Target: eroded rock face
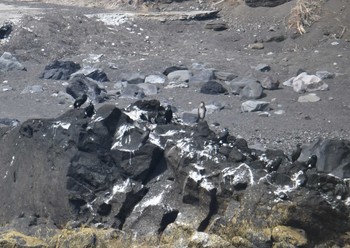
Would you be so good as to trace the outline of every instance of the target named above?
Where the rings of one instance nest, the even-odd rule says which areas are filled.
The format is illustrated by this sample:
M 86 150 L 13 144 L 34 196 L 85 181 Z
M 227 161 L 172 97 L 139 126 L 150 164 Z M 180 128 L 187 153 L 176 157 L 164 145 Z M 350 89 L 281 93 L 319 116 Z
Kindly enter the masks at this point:
M 140 237 L 164 234 L 163 243 L 173 242 L 185 246 L 218 240 L 228 246 L 249 244 L 259 247 L 268 247 L 272 245 L 299 246 L 320 244 L 330 240 L 335 240 L 349 230 L 349 187 L 344 179 L 328 174 L 338 171 L 337 163 L 344 171 L 347 167 L 348 141 L 325 141 L 314 148 L 303 148 L 299 161 L 291 163 L 281 150 L 267 150 L 263 152 L 250 149 L 245 139 L 233 137 L 227 130 L 217 133 L 210 129 L 205 120 L 192 126 L 182 125 L 180 120 L 174 119 L 169 123 L 161 122 L 165 109 L 157 100 L 135 102 L 126 109 L 119 109 L 112 105 L 103 105 L 91 118 L 84 118 L 84 110 L 78 109 L 70 110 L 56 119 L 33 119 L 14 127 L 0 138 L 0 187 L 7 190 L 0 191 L 1 198 L 6 200 L 0 207 L 0 223 L 10 222 L 24 215 L 26 220 L 32 216 L 38 220 L 47 219 L 59 226 L 74 222 L 85 225 L 119 229 Z M 316 150 L 319 158 L 316 167 L 310 167 L 302 158 Z M 39 225 L 37 220 L 26 227 L 20 227 L 23 233 L 33 233 L 33 227 Z M 170 234 L 174 237 L 183 232 L 184 238 L 171 241 Z

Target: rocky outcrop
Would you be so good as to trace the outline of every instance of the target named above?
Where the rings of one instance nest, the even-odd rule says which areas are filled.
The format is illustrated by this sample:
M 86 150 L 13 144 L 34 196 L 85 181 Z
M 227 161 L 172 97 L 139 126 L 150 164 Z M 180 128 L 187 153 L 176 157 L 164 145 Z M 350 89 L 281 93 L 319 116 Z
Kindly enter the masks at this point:
M 91 118 L 84 118 L 84 109 L 72 109 L 56 119 L 33 119 L 7 130 L 0 140 L 0 187 L 7 190 L 0 191 L 1 199 L 5 199 L 0 208 L 0 223 L 13 223 L 0 231 L 19 230 L 24 234 L 40 238 L 57 247 L 91 247 L 98 243 L 110 247 L 121 242 L 130 247 L 134 244 L 162 244 L 171 247 L 229 247 L 233 246 L 256 247 L 304 247 L 333 242 L 340 244 L 346 239 L 346 232 L 350 231 L 349 218 L 349 187 L 344 179 L 347 178 L 348 141 L 325 141 L 315 148 L 303 147 L 300 159 L 292 164 L 281 150 L 267 150 L 263 152 L 249 148 L 245 139 L 233 137 L 226 129 L 217 133 L 210 129 L 206 121 L 202 121 L 192 126 L 183 125 L 181 120 L 174 118 L 170 123 L 165 121 L 165 108 L 156 100 L 145 101 L 139 100 L 124 110 L 111 105 L 102 105 Z M 317 166 L 310 168 L 303 158 L 310 154 L 318 156 Z M 52 233 L 40 232 L 45 225 Z M 345 173 L 333 175 L 341 169 Z

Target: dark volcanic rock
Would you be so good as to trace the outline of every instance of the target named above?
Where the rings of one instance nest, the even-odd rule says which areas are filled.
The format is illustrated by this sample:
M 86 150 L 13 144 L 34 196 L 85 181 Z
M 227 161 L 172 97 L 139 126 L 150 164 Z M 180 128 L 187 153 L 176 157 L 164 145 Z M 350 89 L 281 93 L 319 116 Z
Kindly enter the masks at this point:
M 82 75 L 92 79 L 99 82 L 105 82 L 109 81 L 109 80 L 106 73 L 101 69 L 89 68 L 84 68 L 72 74 L 71 77 L 72 78 L 76 76 Z
M 245 0 L 246 4 L 250 7 L 274 7 L 285 3 L 290 1 L 292 0 Z
M 0 136 L 0 187 L 7 190 L 0 191 L 0 199 L 7 199 L 0 206 L 0 223 L 5 229 L 7 223 L 15 223 L 13 227 L 27 233 L 38 230 L 46 222 L 51 231 L 56 232 L 58 228 L 50 226 L 53 222 L 58 227 L 68 225 L 75 229 L 87 225 L 120 229 L 135 237 L 147 235 L 155 236 L 173 231 L 174 226 L 188 230 L 183 239 L 193 241 L 198 233 L 210 231 L 211 238 L 219 235 L 221 239 L 239 244 L 238 237 L 243 243 L 258 247 L 276 247 L 282 244 L 288 247 L 311 247 L 331 241 L 342 240 L 342 235 L 350 229 L 348 200 L 350 191 L 346 181 L 327 173 L 346 176 L 349 156 L 349 141 L 327 140 L 308 147 L 303 147 L 299 161 L 290 162 L 281 150 L 271 150 L 261 151 L 250 149 L 246 140 L 234 137 L 225 130 L 218 134 L 211 130 L 207 122 L 202 121 L 192 126 L 180 125 L 181 121 L 168 124 L 156 122 L 164 113 L 164 108 L 158 100 L 136 101 L 124 111 L 112 105 L 102 105 L 91 118 L 84 118 L 84 109 L 72 109 L 56 119 L 33 119 L 11 129 L 6 129 L 6 135 Z M 315 154 L 319 157 L 316 168 L 308 168 L 303 159 L 307 154 Z M 95 234 L 85 236 L 90 245 Z M 21 215 L 24 222 L 16 221 Z M 184 242 L 180 247 L 187 246 Z
M 167 75 L 175 71 L 182 70 L 188 70 L 188 68 L 184 66 L 171 66 L 167 68 L 166 68 L 163 73 L 164 75 L 169 76 Z
M 43 72 L 40 76 L 40 78 L 46 79 L 61 80 L 68 80 L 70 77 L 70 75 L 81 69 L 80 65 L 72 61 L 60 61 L 56 60 L 51 63 L 45 67 Z
M 200 90 L 200 93 L 207 94 L 215 95 L 222 94 L 227 92 L 227 89 L 226 89 L 219 83 L 215 81 L 209 81 L 202 86 Z
M 218 22 L 216 23 L 207 23 L 205 26 L 206 29 L 211 29 L 215 31 L 222 31 L 228 29 L 229 27 L 226 23 L 222 22 Z
M 343 178 L 350 178 L 350 142 L 346 140 L 332 140 L 327 139 L 325 140 L 319 139 L 313 143 L 308 146 L 304 146 L 301 154 L 298 161 L 306 162 L 312 154 L 317 156 L 317 161 L 316 166 L 318 171 L 326 173 L 330 173 L 338 177 Z
M 13 29 L 13 23 L 8 21 L 4 23 L 0 28 L 0 39 L 4 39 L 8 38 L 11 33 Z
M 142 73 L 123 73 L 119 76 L 120 80 L 121 81 L 125 81 L 129 83 L 127 84 L 137 84 L 144 83 L 144 81 L 146 77 L 146 75 Z
M 84 94 L 87 94 L 90 101 L 97 102 L 103 102 L 105 99 L 106 93 L 105 89 L 101 88 L 96 81 L 93 80 L 83 75 L 78 75 L 80 76 L 76 76 L 69 80 L 69 84 L 66 89 L 66 92 L 74 98 L 76 99 L 78 97 Z

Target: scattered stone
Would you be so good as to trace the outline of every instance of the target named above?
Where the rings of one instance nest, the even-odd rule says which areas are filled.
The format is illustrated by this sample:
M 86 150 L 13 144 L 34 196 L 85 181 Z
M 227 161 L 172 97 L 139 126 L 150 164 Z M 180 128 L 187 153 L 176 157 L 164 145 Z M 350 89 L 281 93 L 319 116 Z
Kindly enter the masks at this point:
M 290 1 L 292 0 L 245 0 L 246 4 L 250 7 L 274 7 L 285 3 Z
M 265 64 L 258 64 L 255 68 L 256 71 L 267 72 L 271 70 L 271 67 L 269 65 Z
M 252 82 L 247 85 L 241 90 L 240 95 L 241 100 L 253 99 L 257 99 L 261 98 L 263 93 L 263 89 L 261 85 L 258 83 Z
M 2 56 L 0 58 L 0 72 L 5 72 L 15 70 L 21 70 L 26 71 L 26 69 L 12 54 L 8 52 L 4 52 Z
M 269 117 L 271 114 L 269 112 L 263 111 L 265 112 L 260 112 L 259 111 L 258 116 L 263 117 Z
M 203 69 L 205 70 L 201 70 L 194 72 L 193 76 L 190 79 L 189 83 L 192 85 L 198 85 L 205 84 L 214 79 L 214 70 L 210 69 Z
M 8 38 L 11 33 L 13 29 L 13 23 L 10 21 L 5 21 L 3 25 L 0 28 L 0 39 L 4 39 Z
M 205 25 L 205 29 L 211 29 L 215 31 L 222 31 L 227 29 L 230 27 L 226 24 L 228 23 L 220 22 L 216 22 L 218 23 L 208 23 Z
M 143 91 L 146 96 L 149 96 L 158 94 L 158 89 L 156 85 L 152 84 L 144 83 L 140 83 L 142 84 L 138 84 L 138 85 Z
M 275 79 L 271 76 L 267 76 L 263 78 L 260 83 L 261 83 L 261 85 L 264 89 L 271 90 L 275 90 L 279 88 L 279 81 L 277 80 L 273 80 Z
M 185 82 L 178 82 L 170 81 L 172 82 L 168 82 L 170 83 L 163 88 L 167 89 L 180 88 L 187 88 L 189 87 L 189 83 Z
M 284 85 L 288 86 L 292 86 L 294 91 L 298 93 L 310 92 L 317 91 L 321 91 L 328 90 L 328 85 L 322 82 L 321 78 L 320 78 L 315 75 L 308 75 L 308 74 L 304 72 L 295 77 L 294 77 L 290 79 L 283 83 Z
M 283 35 L 276 35 L 274 36 L 268 37 L 265 42 L 281 42 L 285 40 L 287 38 Z
M 211 114 L 215 112 L 223 109 L 224 107 L 221 103 L 215 102 L 213 103 L 209 103 L 205 105 L 207 106 L 205 106 L 207 111 L 206 112 L 207 114 Z M 191 112 L 197 113 L 198 109 L 196 109 Z
M 70 95 L 75 99 L 80 96 L 84 94 L 87 94 L 90 101 L 97 102 L 99 103 L 104 101 L 106 96 L 106 90 L 99 86 L 97 82 L 83 75 L 78 75 L 73 78 L 69 80 L 69 84 L 66 88 L 66 92 Z
M 258 83 L 258 81 L 254 76 L 250 75 L 251 76 L 248 76 L 240 78 L 236 78 L 228 82 L 226 81 L 225 83 L 230 86 L 233 87 L 237 87 L 242 88 L 250 84 L 257 83 Z
M 26 94 L 31 93 L 31 94 L 35 93 L 39 93 L 44 91 L 43 86 L 39 85 L 35 85 L 31 86 L 27 86 L 22 90 L 21 94 Z
M 125 81 L 129 83 L 127 84 L 137 84 L 144 83 L 145 79 L 146 76 L 142 73 L 137 72 L 133 72 L 131 73 L 122 73 L 119 77 L 120 81 Z
M 137 99 L 142 99 L 145 97 L 145 93 L 143 89 L 138 85 L 132 84 L 127 84 L 126 87 L 122 88 L 120 97 L 122 98 Z
M 281 115 L 285 114 L 285 110 L 278 110 L 273 113 L 277 115 Z
M 319 97 L 314 93 L 310 93 L 310 94 L 302 96 L 301 95 L 298 99 L 298 102 L 304 103 L 305 102 L 316 102 L 320 101 L 320 97 Z
M 71 74 L 70 78 L 72 78 L 79 75 L 83 75 L 92 79 L 99 82 L 105 82 L 109 81 L 109 80 L 106 74 L 102 69 L 88 68 L 84 68 L 80 70 L 72 74 Z
M 238 77 L 238 76 L 230 72 L 216 71 L 214 73 L 215 78 L 219 80 L 226 81 L 230 81 Z
M 144 83 L 145 81 L 145 83 L 154 84 L 164 84 L 166 80 L 166 77 L 163 75 L 150 75 L 146 76 Z
M 335 74 L 327 71 L 317 71 L 316 74 L 316 76 L 323 80 L 324 79 L 333 79 L 335 76 Z
M 169 82 L 182 83 L 188 83 L 190 80 L 192 76 L 192 75 L 191 71 L 187 70 L 177 70 L 168 74 L 167 77 L 169 81 Z
M 20 124 L 20 121 L 16 119 L 4 118 L 0 118 L 0 124 L 2 125 L 14 127 Z
M 257 101 L 250 100 L 243 102 L 241 106 L 241 111 L 244 112 L 264 111 L 269 109 L 269 102 L 261 101 Z
M 10 86 L 2 86 L 1 89 L 2 92 L 5 92 L 13 90 L 14 89 Z
M 239 95 L 242 89 L 243 88 L 236 85 L 235 85 L 231 87 L 231 93 L 234 95 Z
M 40 78 L 46 79 L 59 80 L 68 80 L 72 74 L 76 72 L 81 69 L 80 65 L 72 61 L 60 61 L 56 60 L 51 63 L 45 67 L 43 72 L 40 76 Z
M 165 69 L 163 73 L 164 75 L 169 76 L 167 75 L 175 71 L 184 70 L 188 70 L 188 68 L 182 65 L 180 66 L 172 66 Z
M 248 45 L 248 48 L 253 49 L 259 50 L 264 49 L 264 44 L 259 42 L 255 43 L 253 43 Z
M 223 94 L 227 92 L 227 89 L 226 89 L 219 83 L 215 81 L 209 81 L 202 86 L 200 90 L 200 93 L 214 95 Z

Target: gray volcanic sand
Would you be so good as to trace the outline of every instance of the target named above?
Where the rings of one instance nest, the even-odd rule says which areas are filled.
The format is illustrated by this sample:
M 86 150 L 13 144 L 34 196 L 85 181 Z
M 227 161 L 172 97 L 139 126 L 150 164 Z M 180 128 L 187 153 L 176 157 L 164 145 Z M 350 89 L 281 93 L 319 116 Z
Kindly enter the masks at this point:
M 199 86 L 192 85 L 184 89 L 166 89 L 160 84 L 158 95 L 148 97 L 144 99 L 158 99 L 163 103 L 170 103 L 181 112 L 196 109 L 202 99 L 207 104 L 218 102 L 224 105 L 224 109 L 207 115 L 208 124 L 219 123 L 218 130 L 226 126 L 233 135 L 245 138 L 250 145 L 258 143 L 270 148 L 280 148 L 289 151 L 298 143 L 312 142 L 316 137 L 349 139 L 350 129 L 350 85 L 349 81 L 350 69 L 349 30 L 348 26 L 340 39 L 336 37 L 350 21 L 350 8 L 345 0 L 335 0 L 326 2 L 322 14 L 323 18 L 312 26 L 305 35 L 294 38 L 291 30 L 286 29 L 286 19 L 295 1 L 273 8 L 250 8 L 242 4 L 235 8 L 224 2 L 215 6 L 222 9 L 217 20 L 167 20 L 166 16 L 155 19 L 139 17 L 126 17 L 114 14 L 114 21 L 120 21 L 119 25 L 108 26 L 95 18 L 88 18 L 85 14 L 108 13 L 123 13 L 123 9 L 114 10 L 56 5 L 33 2 L 11 2 L 12 7 L 10 12 L 7 2 L 0 4 L 0 21 L 7 19 L 17 20 L 21 14 L 21 20 L 16 22 L 15 29 L 10 38 L 1 42 L 0 48 L 1 54 L 6 51 L 12 53 L 28 70 L 0 73 L 0 86 L 11 86 L 13 90 L 0 92 L 0 118 L 14 118 L 24 121 L 30 118 L 54 118 L 71 108 L 71 103 L 59 104 L 59 99 L 51 95 L 60 91 L 65 92 L 66 85 L 64 81 L 46 80 L 39 79 L 40 74 L 48 63 L 55 59 L 64 60 L 72 60 L 81 64 L 103 69 L 112 82 L 104 83 L 107 90 L 113 90 L 113 86 L 121 73 L 137 71 L 149 74 L 161 72 L 169 66 L 182 64 L 190 68 L 195 63 L 221 71 L 231 72 L 241 77 L 256 74 L 254 67 L 260 63 L 270 64 L 271 70 L 267 74 L 275 77 L 281 82 L 280 89 L 273 91 L 264 91 L 265 95 L 261 100 L 270 102 L 271 109 L 269 117 L 262 117 L 255 113 L 240 113 L 241 100 L 233 94 L 223 95 L 206 95 L 199 93 Z M 314 103 L 299 103 L 297 100 L 300 95 L 281 83 L 297 74 L 299 68 L 311 74 L 324 70 L 335 73 L 337 77 L 323 81 L 329 85 L 329 90 L 315 92 L 322 100 Z M 186 2 L 157 6 L 162 11 L 180 10 L 185 12 L 196 8 L 208 10 L 209 6 Z M 265 48 L 261 50 L 252 50 L 247 46 L 256 41 L 266 41 L 270 36 L 285 35 L 286 39 L 282 42 L 264 42 Z M 226 22 L 230 28 L 221 32 L 205 29 L 205 23 Z M 20 94 L 26 85 L 43 85 L 44 91 L 40 93 Z M 119 98 L 105 102 L 121 107 L 125 107 L 136 100 Z M 285 110 L 283 115 L 274 114 L 275 110 Z M 121 23 L 119 17 L 124 17 L 125 22 Z M 110 69 L 112 63 L 118 69 Z M 92 61 L 98 54 L 99 60 Z M 269 31 L 272 26 L 275 31 Z M 230 91 L 230 86 L 224 85 Z M 331 45 L 336 41 L 338 45 Z

